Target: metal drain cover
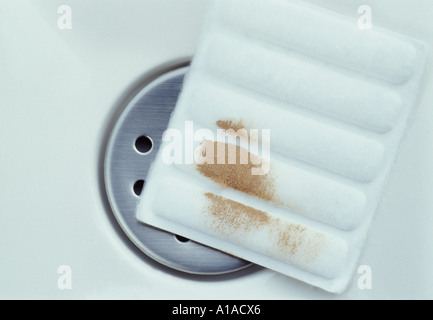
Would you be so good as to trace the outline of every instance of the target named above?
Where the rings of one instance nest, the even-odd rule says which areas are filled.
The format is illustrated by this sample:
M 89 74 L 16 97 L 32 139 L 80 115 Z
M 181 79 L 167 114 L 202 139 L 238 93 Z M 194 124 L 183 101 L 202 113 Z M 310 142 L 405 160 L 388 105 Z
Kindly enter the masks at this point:
M 147 255 L 159 262 L 174 269 L 189 273 L 207 275 L 228 273 L 248 267 L 251 263 L 188 240 L 143 224 L 136 220 L 136 208 L 140 193 L 145 184 L 148 171 L 162 141 L 163 132 L 167 129 L 170 116 L 175 107 L 188 66 L 165 74 L 144 87 L 127 106 L 116 123 L 107 147 L 104 172 L 107 195 L 113 212 L 117 221 L 130 240 Z

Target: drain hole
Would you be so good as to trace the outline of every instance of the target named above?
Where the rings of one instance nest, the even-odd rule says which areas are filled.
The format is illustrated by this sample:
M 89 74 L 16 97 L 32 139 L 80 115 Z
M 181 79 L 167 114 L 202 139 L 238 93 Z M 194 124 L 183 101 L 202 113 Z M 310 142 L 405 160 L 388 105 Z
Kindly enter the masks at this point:
M 184 237 L 177 235 L 175 235 L 176 240 L 177 240 L 182 243 L 186 243 L 190 241 L 191 240 Z
M 138 152 L 142 154 L 146 154 L 150 152 L 152 150 L 153 146 L 153 142 L 151 138 L 147 136 L 140 136 L 135 142 L 135 147 Z
M 139 180 L 137 181 L 136 181 L 133 187 L 133 192 L 134 190 L 135 195 L 140 196 L 142 192 L 144 185 L 145 181 L 143 180 Z

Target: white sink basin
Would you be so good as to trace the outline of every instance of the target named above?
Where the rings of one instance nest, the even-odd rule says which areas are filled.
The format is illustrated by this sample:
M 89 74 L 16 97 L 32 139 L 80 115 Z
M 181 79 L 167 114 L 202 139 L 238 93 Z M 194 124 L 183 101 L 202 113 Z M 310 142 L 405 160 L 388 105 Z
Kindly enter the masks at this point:
M 389 185 L 373 224 L 368 242 L 359 264 L 370 266 L 372 273 L 372 289 L 359 289 L 358 280 L 362 275 L 355 273 L 352 285 L 344 294 L 336 296 L 268 270 L 255 266 L 231 274 L 216 276 L 193 276 L 169 269 L 148 258 L 129 241 L 117 224 L 105 196 L 102 165 L 109 131 L 130 94 L 160 71 L 189 60 L 193 54 L 207 4 L 205 0 L 162 0 L 98 1 L 70 0 L 72 29 L 59 30 L 58 20 L 64 14 L 57 11 L 64 2 L 55 0 L 0 0 L 0 298 L 5 299 L 237 299 L 330 299 L 433 298 L 433 236 L 431 230 L 433 223 L 433 108 L 432 67 L 430 63 L 421 97 L 392 174 Z M 373 7 L 373 23 L 433 44 L 433 2 L 429 0 L 376 0 Z M 347 15 L 358 16 L 359 2 L 354 0 L 309 0 L 315 3 Z

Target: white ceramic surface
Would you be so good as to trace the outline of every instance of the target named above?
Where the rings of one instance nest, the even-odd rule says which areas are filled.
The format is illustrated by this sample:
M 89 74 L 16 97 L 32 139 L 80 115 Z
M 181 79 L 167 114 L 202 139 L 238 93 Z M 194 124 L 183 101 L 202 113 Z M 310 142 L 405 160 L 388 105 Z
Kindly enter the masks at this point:
M 271 271 L 256 267 L 230 275 L 204 278 L 171 271 L 144 257 L 126 240 L 113 220 L 104 197 L 101 170 L 104 147 L 109 129 L 128 93 L 158 70 L 188 59 L 194 52 L 206 6 L 206 0 L 132 0 L 128 1 L 42 0 L 0 0 L 0 298 L 5 299 L 98 299 L 115 298 L 160 299 L 328 299 L 433 298 L 433 146 L 433 111 L 432 50 L 423 90 L 413 119 L 403 142 L 379 211 L 376 215 L 360 263 L 371 267 L 373 274 L 373 289 L 361 290 L 357 287 L 358 274 L 354 278 L 351 287 L 342 295 L 332 295 Z M 425 41 L 433 47 L 433 3 L 429 0 L 375 0 L 371 2 L 374 24 Z M 353 0 L 309 0 L 314 3 L 347 15 L 358 16 L 358 6 L 368 3 Z M 58 30 L 59 6 L 65 4 L 72 8 L 72 30 Z M 58 268 L 62 265 L 71 266 L 71 290 L 60 290 Z

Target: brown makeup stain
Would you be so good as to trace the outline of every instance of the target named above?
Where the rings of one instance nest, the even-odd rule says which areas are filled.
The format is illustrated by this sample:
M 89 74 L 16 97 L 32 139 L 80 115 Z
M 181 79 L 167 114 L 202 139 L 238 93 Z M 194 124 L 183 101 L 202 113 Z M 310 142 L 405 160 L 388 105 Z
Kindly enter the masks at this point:
M 243 124 L 242 120 L 241 120 L 237 122 L 230 120 L 218 120 L 216 123 L 217 126 L 222 129 L 226 131 L 230 130 L 234 130 L 235 132 L 242 129 L 245 129 L 245 127 Z
M 277 259 L 288 262 L 294 265 L 300 265 L 313 262 L 320 253 L 326 241 L 326 236 L 299 224 L 294 224 L 272 216 L 265 212 L 232 200 L 210 193 L 206 193 L 207 203 L 206 213 L 208 214 L 210 226 L 213 230 L 236 244 L 245 245 L 256 235 L 261 237 L 267 234 L 270 246 L 262 248 L 264 254 Z M 269 174 L 252 175 L 252 169 L 262 167 L 262 159 L 242 148 L 231 144 L 206 140 L 201 145 L 201 153 L 205 161 L 198 164 L 196 168 L 199 173 L 225 188 L 230 188 L 272 203 L 279 206 L 283 206 L 295 211 L 299 211 L 279 199 L 276 195 L 274 178 Z M 242 120 L 237 122 L 230 120 L 220 120 L 215 123 L 228 134 L 235 135 L 240 138 L 249 138 Z M 235 156 L 229 154 L 234 152 Z
M 264 211 L 258 210 L 235 201 L 210 193 L 205 193 L 208 203 L 205 211 L 209 216 L 209 222 L 212 229 L 223 236 L 239 244 L 243 244 L 245 238 L 249 236 L 253 236 L 257 233 L 264 233 L 269 235 L 269 241 L 273 246 L 271 252 L 265 252 L 268 256 L 276 258 L 280 260 L 287 261 L 295 265 L 302 263 L 311 263 L 318 256 L 325 241 L 325 235 L 298 224 L 289 223 L 278 218 L 274 218 Z
M 239 137 L 240 139 L 244 139 L 252 141 L 257 141 L 257 137 L 250 136 L 248 132 L 248 131 L 244 125 L 242 120 L 237 121 L 231 120 L 217 120 L 216 125 L 226 133 L 226 134 Z
M 242 204 L 211 193 L 204 194 L 209 201 L 209 204 L 207 210 L 211 214 L 213 223 L 212 224 L 215 230 L 218 230 L 222 232 L 225 230 L 229 230 L 229 232 L 240 232 L 238 231 L 247 232 L 253 228 L 257 228 L 264 225 L 269 224 L 270 220 L 271 219 L 267 213 Z
M 291 224 L 285 228 L 281 228 L 278 232 L 278 246 L 281 248 L 287 248 L 291 255 L 295 255 L 300 247 L 303 243 L 302 234 L 305 232 L 306 228 L 299 225 L 295 225 Z
M 296 265 L 312 263 L 320 253 L 326 242 L 326 236 L 316 231 L 311 230 L 304 226 L 297 224 L 291 224 L 277 219 L 279 224 L 274 227 L 277 245 L 274 251 L 269 255 L 272 256 L 283 257 L 284 260 L 288 261 L 294 265 Z
M 199 173 L 217 183 L 224 188 L 230 188 L 279 205 L 280 201 L 276 198 L 274 180 L 269 174 L 257 175 L 252 174 L 252 168 L 260 170 L 262 163 L 259 157 L 238 146 L 233 145 L 229 145 L 225 143 L 206 140 L 202 144 L 202 154 L 205 158 L 205 162 L 197 164 L 196 168 Z M 235 156 L 232 155 L 236 152 Z

